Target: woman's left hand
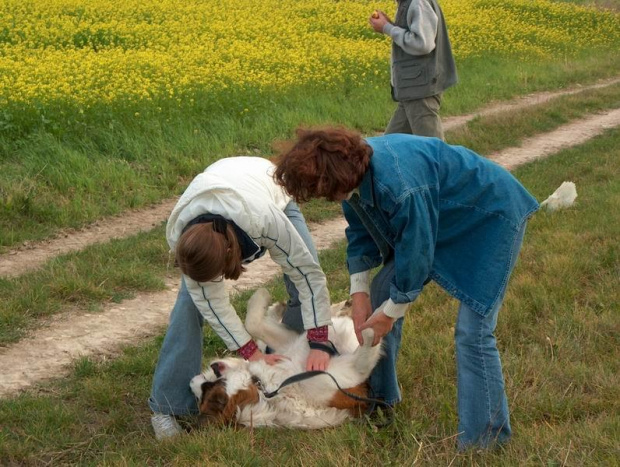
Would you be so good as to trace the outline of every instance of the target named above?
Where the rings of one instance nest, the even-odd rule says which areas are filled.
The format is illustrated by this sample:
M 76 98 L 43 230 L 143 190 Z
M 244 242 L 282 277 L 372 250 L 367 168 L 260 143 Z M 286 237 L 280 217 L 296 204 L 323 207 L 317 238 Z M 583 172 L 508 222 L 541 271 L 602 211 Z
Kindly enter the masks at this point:
M 374 330 L 374 340 L 372 346 L 374 346 L 378 344 L 381 338 L 383 338 L 386 334 L 390 332 L 396 319 L 387 316 L 381 311 L 376 311 L 360 328 L 360 330 L 371 328 Z
M 330 360 L 330 356 L 328 353 L 318 349 L 311 349 L 308 356 L 306 368 L 306 371 L 314 371 L 312 370 L 324 371 L 326 370 Z

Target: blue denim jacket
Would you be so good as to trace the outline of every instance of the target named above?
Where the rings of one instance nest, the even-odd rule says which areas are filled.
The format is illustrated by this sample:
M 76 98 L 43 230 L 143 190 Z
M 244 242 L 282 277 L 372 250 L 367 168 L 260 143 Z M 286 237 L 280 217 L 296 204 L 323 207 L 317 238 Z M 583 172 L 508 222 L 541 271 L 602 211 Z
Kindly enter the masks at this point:
M 427 279 L 432 279 L 453 296 L 484 316 L 491 309 L 506 286 L 516 236 L 526 219 L 538 209 L 538 202 L 506 169 L 464 147 L 449 145 L 438 139 L 398 134 L 365 139 L 373 150 L 369 168 L 359 187 L 359 193 L 343 203 L 344 214 L 349 224 L 346 231 L 348 241 L 347 262 L 350 274 L 366 271 L 393 257 L 395 262 L 395 276 L 391 288 L 390 297 L 394 303 L 407 303 L 416 300 Z

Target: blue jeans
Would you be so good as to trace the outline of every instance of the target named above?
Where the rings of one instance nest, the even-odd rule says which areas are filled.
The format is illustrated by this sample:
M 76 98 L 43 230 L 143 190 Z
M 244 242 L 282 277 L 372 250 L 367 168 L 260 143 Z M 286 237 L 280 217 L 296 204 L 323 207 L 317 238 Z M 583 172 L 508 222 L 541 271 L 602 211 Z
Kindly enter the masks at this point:
M 153 379 L 151 394 L 148 403 L 152 411 L 172 415 L 185 415 L 198 413 L 197 401 L 189 386 L 190 379 L 202 371 L 202 347 L 203 337 L 202 328 L 204 321 L 202 316 L 189 295 L 184 280 L 182 280 L 179 292 L 170 316 L 170 320 L 160 353 Z M 289 327 L 300 332 L 304 330 L 298 293 L 292 281 L 284 274 L 285 283 L 289 298 L 283 321 Z M 296 203 L 290 202 L 283 210 L 318 263 L 318 256 L 305 220 Z
M 455 331 L 455 338 L 457 369 L 457 385 L 459 421 L 457 442 L 460 449 L 475 445 L 487 447 L 493 444 L 507 442 L 511 435 L 510 421 L 501 363 L 494 333 L 505 292 L 505 286 L 493 307 L 485 316 L 472 310 L 464 304 L 460 303 Z M 374 397 L 381 398 L 391 405 L 401 402 L 401 395 L 396 370 L 396 364 L 400 347 L 403 318 L 395 322 L 392 330 L 383 339 L 385 354 L 370 376 L 370 384 Z M 394 276 L 394 260 L 386 263 L 373 280 L 371 287 L 371 302 L 374 310 L 390 297 L 390 285 Z M 525 222 L 516 237 L 512 249 L 512 258 L 509 272 L 513 270 L 522 242 L 526 226 Z

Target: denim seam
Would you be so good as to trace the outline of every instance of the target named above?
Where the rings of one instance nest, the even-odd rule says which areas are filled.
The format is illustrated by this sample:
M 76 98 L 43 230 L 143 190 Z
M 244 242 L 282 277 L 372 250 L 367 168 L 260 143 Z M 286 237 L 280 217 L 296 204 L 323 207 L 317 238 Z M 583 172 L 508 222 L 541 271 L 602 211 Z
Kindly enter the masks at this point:
M 415 193 L 419 191 L 429 190 L 431 188 L 435 188 L 439 185 L 437 184 L 433 185 L 427 185 L 412 187 L 406 187 L 398 198 L 394 197 L 390 190 L 386 187 L 380 191 L 387 192 L 392 200 L 396 204 L 402 202 L 403 199 L 410 194 Z M 398 164 L 399 158 L 396 152 L 392 147 L 388 140 L 383 143 L 392 156 L 395 160 L 399 179 L 404 188 L 405 185 L 400 168 Z M 373 180 L 376 185 L 381 188 L 385 186 L 374 180 Z
M 508 218 L 502 215 L 495 212 L 489 211 L 486 210 L 474 205 L 469 205 L 458 203 L 448 199 L 440 198 L 439 197 L 439 201 L 442 202 L 453 205 L 454 206 L 458 206 L 475 210 L 485 214 L 486 215 L 492 216 L 500 218 L 508 223 L 513 229 L 518 231 L 520 224 L 516 224 Z
M 467 304 L 467 306 L 483 317 L 492 307 L 483 304 L 459 291 L 457 287 L 450 281 L 433 271 L 428 275 L 433 280 L 452 296 L 458 300 Z
M 374 286 L 375 290 L 381 290 L 385 291 L 386 289 L 385 285 L 389 283 L 389 287 L 387 289 L 388 293 L 388 297 L 386 300 L 390 298 L 391 294 L 391 280 L 394 274 L 391 275 L 385 274 L 384 277 L 381 277 L 381 283 L 377 283 L 375 287 Z M 382 303 L 377 303 L 377 306 L 372 308 L 377 308 L 384 302 L 383 297 L 379 297 Z M 371 301 L 372 303 L 372 295 L 373 284 L 371 284 Z
M 490 393 L 488 381 L 488 377 L 485 359 L 482 349 L 482 339 L 484 318 L 480 320 L 478 339 L 478 343 L 483 372 L 484 384 L 486 396 L 487 422 L 490 427 L 491 419 L 491 406 Z
M 374 181 L 376 188 L 382 193 L 386 193 L 395 206 L 403 202 L 404 199 L 413 194 L 424 192 L 428 192 L 432 189 L 437 189 L 439 185 L 422 185 L 414 187 L 410 187 L 404 188 L 401 194 L 397 197 L 395 197 L 391 190 L 387 186 L 382 184 L 378 181 Z
M 515 253 L 515 249 L 518 235 L 524 227 L 527 221 L 527 216 L 521 223 L 513 240 L 510 250 L 510 256 L 509 260 L 508 267 L 505 272 L 501 287 L 499 288 L 498 292 L 493 301 L 490 308 L 492 309 L 505 292 L 508 282 L 511 271 L 511 266 L 514 267 L 513 260 Z M 523 242 L 524 234 L 520 241 Z

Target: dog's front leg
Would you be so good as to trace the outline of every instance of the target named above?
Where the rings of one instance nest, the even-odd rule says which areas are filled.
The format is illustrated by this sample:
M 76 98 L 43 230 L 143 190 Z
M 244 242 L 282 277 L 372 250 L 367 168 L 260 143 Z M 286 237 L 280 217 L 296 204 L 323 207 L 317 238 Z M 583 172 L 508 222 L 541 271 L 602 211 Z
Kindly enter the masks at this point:
M 254 339 L 262 340 L 265 344 L 275 351 L 292 342 L 298 337 L 298 334 L 287 328 L 279 322 L 275 321 L 272 317 L 266 316 L 266 312 L 271 300 L 269 292 L 263 288 L 258 288 L 248 302 L 245 324 L 246 329 Z
M 363 344 L 354 352 L 354 365 L 359 374 L 364 376 L 365 379 L 369 377 L 372 371 L 380 359 L 381 353 L 381 343 L 373 347 L 372 346 L 374 338 L 374 330 L 371 328 L 367 328 L 362 331 Z

